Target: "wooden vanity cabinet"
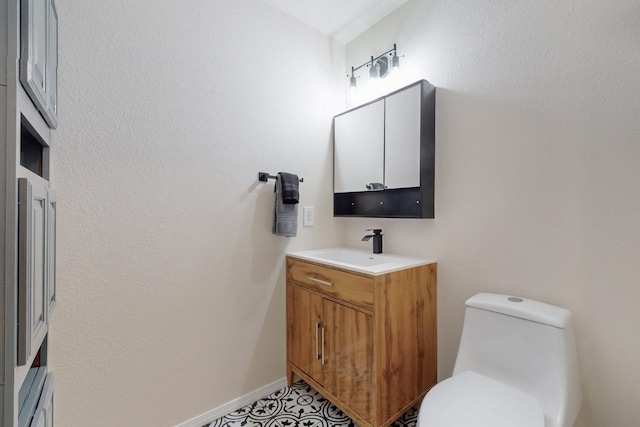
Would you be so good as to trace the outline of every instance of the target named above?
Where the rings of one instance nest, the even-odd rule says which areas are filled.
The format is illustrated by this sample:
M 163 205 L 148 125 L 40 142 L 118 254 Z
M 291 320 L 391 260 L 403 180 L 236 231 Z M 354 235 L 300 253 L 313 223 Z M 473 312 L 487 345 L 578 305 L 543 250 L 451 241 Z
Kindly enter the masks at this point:
M 436 316 L 436 263 L 376 276 L 357 273 L 287 256 L 287 379 L 290 386 L 296 374 L 334 404 L 361 426 L 383 427 L 389 425 L 406 411 L 419 403 L 424 395 L 436 382 L 437 369 Z

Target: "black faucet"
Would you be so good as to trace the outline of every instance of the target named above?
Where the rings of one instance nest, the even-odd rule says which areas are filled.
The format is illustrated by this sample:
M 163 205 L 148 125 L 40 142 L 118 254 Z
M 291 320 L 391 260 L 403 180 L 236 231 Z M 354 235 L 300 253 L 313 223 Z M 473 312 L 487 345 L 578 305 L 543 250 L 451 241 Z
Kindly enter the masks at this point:
M 374 234 L 364 236 L 361 241 L 367 241 L 371 239 L 373 236 L 373 253 L 376 254 L 380 254 L 383 252 L 382 239 L 382 230 L 380 229 L 369 229 L 366 231 L 372 231 Z

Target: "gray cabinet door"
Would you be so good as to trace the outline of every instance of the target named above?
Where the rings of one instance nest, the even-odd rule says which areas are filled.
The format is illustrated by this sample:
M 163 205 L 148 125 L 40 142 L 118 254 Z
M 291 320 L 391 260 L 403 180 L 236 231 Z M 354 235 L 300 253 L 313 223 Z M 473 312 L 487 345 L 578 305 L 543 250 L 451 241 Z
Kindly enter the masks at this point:
M 24 88 L 50 127 L 55 129 L 57 125 L 57 77 L 58 55 L 58 16 L 54 0 L 21 0 L 21 46 L 20 69 L 20 80 Z
M 21 52 L 20 77 L 25 89 L 39 109 L 46 106 L 47 102 L 46 85 L 47 45 L 48 31 L 47 27 L 48 17 L 48 0 L 22 0 L 21 5 Z
M 19 195 L 18 247 L 18 365 L 24 365 L 37 350 L 47 333 L 47 325 L 46 316 L 48 305 L 47 297 L 48 285 L 48 231 L 48 207 L 47 190 L 44 184 L 37 182 L 32 184 L 27 178 L 19 178 L 18 183 Z
M 53 407 L 54 390 L 53 387 L 53 374 L 49 373 L 47 376 L 37 408 L 34 414 L 32 424 L 31 422 L 31 427 L 53 427 L 54 416 Z
M 58 114 L 57 110 L 58 104 L 57 100 L 58 96 L 58 14 L 53 0 L 48 0 L 48 18 L 47 57 L 46 93 L 47 93 L 46 113 L 44 115 L 48 125 L 53 129 L 57 128 L 58 120 Z

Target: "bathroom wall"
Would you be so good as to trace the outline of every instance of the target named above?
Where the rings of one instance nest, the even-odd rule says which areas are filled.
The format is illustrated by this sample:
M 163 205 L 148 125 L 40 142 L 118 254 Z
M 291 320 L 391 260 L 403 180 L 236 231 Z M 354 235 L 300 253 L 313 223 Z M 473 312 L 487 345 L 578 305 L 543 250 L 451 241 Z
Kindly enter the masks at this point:
M 54 134 L 54 185 L 58 191 L 58 303 L 50 338 L 52 368 L 56 376 L 56 426 L 174 426 L 285 377 L 284 253 L 288 250 L 336 245 L 343 240 L 331 211 L 332 170 L 330 128 L 332 115 L 344 108 L 344 48 L 260 1 L 108 1 L 56 0 L 60 19 L 60 126 Z M 258 183 L 257 172 L 288 171 L 302 175 L 301 206 L 315 206 L 316 227 L 298 229 L 298 238 L 272 236 L 273 182 Z
M 339 219 L 347 231 L 345 245 L 368 248 L 360 239 L 366 228 L 383 228 L 385 251 L 430 256 L 439 259 L 439 377 L 444 380 L 452 371 L 463 320 L 464 300 L 481 290 L 526 296 L 566 307 L 573 312 L 583 386 L 584 402 L 576 427 L 628 427 L 639 423 L 640 371 L 636 366 L 640 356 L 640 171 L 640 49 L 640 5 L 634 0 L 580 2 L 576 0 L 524 2 L 501 0 L 487 2 L 411 1 L 347 46 L 347 69 L 398 44 L 403 73 L 384 83 L 389 87 L 400 87 L 424 77 L 437 86 L 436 153 L 436 218 L 432 220 L 391 220 Z

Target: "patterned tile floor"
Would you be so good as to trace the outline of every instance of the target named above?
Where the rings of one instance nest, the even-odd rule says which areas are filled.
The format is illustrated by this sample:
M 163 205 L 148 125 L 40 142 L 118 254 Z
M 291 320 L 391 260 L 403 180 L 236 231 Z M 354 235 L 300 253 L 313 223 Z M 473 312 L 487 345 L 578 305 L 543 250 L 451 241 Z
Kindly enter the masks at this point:
M 304 382 L 298 381 L 292 387 L 288 387 L 275 392 L 270 395 L 202 427 L 358 427 L 355 423 L 338 409 Z M 393 424 L 389 427 L 416 427 L 418 408 L 413 408 Z

